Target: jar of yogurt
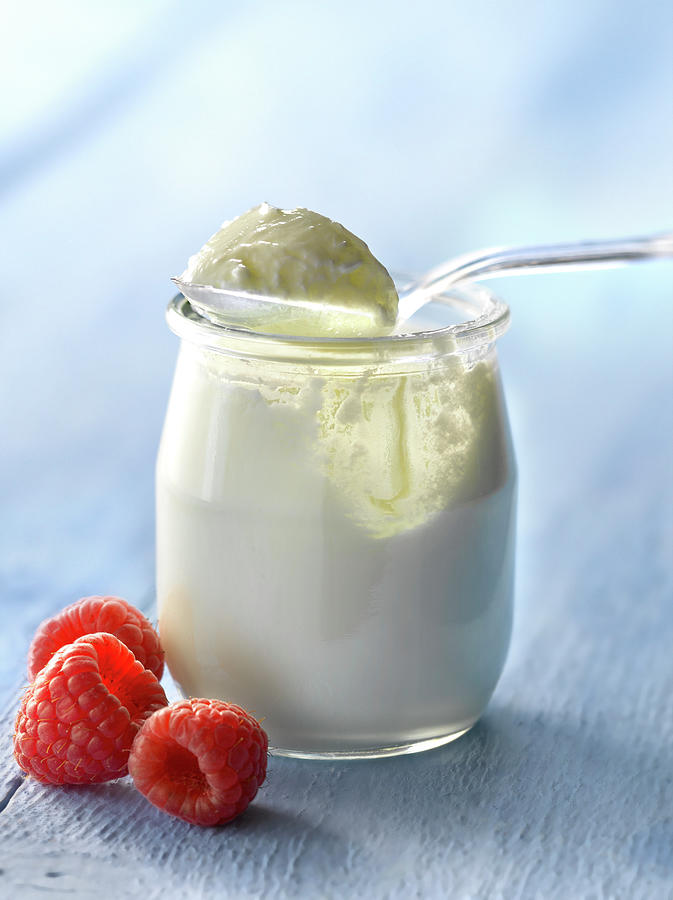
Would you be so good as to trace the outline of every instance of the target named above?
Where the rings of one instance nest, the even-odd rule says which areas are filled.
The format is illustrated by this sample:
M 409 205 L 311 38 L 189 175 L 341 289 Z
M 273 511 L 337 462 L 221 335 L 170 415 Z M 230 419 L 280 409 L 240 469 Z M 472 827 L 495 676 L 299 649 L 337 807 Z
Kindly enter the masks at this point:
M 157 580 L 160 632 L 171 674 L 186 695 L 223 698 L 241 704 L 262 720 L 275 753 L 301 757 L 374 757 L 409 752 L 441 745 L 463 734 L 482 714 L 501 674 L 511 636 L 516 472 L 494 343 L 508 325 L 509 309 L 482 286 L 471 286 L 435 299 L 405 333 L 366 338 L 300 337 L 246 331 L 210 321 L 180 295 L 168 305 L 168 324 L 182 341 L 157 464 Z

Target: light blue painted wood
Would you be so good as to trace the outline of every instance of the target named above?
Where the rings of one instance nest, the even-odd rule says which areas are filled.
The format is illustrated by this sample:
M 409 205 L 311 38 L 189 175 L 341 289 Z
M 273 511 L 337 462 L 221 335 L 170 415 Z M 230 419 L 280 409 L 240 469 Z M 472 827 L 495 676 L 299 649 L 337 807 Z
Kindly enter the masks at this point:
M 497 34 L 478 40 L 484 16 L 455 5 L 426 10 L 436 29 L 394 15 L 371 50 L 375 13 L 358 10 L 359 34 L 329 12 L 314 9 L 289 29 L 287 11 L 266 3 L 209 19 L 207 3 L 182 55 L 160 56 L 185 22 L 177 6 L 157 2 L 114 28 L 94 18 L 97 53 L 48 72 L 51 108 L 68 111 L 62 131 L 49 126 L 39 82 L 23 95 L 35 104 L 25 124 L 7 114 L 0 129 L 2 295 L 0 307 L 0 653 L 0 796 L 13 795 L 0 817 L 0 897 L 91 896 L 104 886 L 110 896 L 257 897 L 669 898 L 673 896 L 673 612 L 673 275 L 668 264 L 587 275 L 539 276 L 500 285 L 513 310 L 513 329 L 502 343 L 501 360 L 521 473 L 516 631 L 507 668 L 484 720 L 457 744 L 426 755 L 371 763 L 328 765 L 271 759 L 268 781 L 246 816 L 229 828 L 204 832 L 161 816 L 124 782 L 95 788 L 54 790 L 18 781 L 8 747 L 28 643 L 37 622 L 83 594 L 114 591 L 147 608 L 153 585 L 153 464 L 177 346 L 161 320 L 170 289 L 167 278 L 220 220 L 262 199 L 315 206 L 367 236 L 386 263 L 416 271 L 448 254 L 483 244 L 625 233 L 664 226 L 671 209 L 669 118 L 659 115 L 671 93 L 670 76 L 661 72 L 670 37 L 658 3 L 614 17 L 612 5 L 601 1 L 542 12 L 511 10 L 496 15 Z M 253 68 L 255 39 L 265 48 L 307 46 L 316 84 L 299 68 L 275 69 L 267 55 Z M 394 67 L 414 28 L 443 53 Z M 317 105 L 320 84 L 343 126 L 335 135 L 329 113 Z M 131 85 L 119 74 L 129 53 L 139 79 Z M 445 53 L 448 33 L 470 37 L 451 54 Z M 105 107 L 95 116 L 80 115 L 82 99 Z M 413 130 L 437 125 L 430 144 Z M 231 74 L 246 72 L 247 94 Z M 515 43 L 525 21 L 529 44 Z M 281 130 L 288 116 L 298 131 Z

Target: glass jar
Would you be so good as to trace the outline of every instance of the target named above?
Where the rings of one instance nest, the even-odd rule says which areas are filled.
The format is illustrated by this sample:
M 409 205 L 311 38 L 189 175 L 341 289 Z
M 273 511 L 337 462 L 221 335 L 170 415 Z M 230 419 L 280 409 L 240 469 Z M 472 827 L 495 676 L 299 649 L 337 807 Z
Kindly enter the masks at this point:
M 275 753 L 303 757 L 372 757 L 415 751 L 440 745 L 465 733 L 483 712 L 501 674 L 509 644 L 512 615 L 516 472 L 494 343 L 509 325 L 509 309 L 481 286 L 470 286 L 432 300 L 410 334 L 364 339 L 282 337 L 228 328 L 201 317 L 181 295 L 170 302 L 167 318 L 181 345 L 157 463 L 157 582 L 160 632 L 170 672 L 186 696 L 217 697 L 235 702 L 262 719 Z

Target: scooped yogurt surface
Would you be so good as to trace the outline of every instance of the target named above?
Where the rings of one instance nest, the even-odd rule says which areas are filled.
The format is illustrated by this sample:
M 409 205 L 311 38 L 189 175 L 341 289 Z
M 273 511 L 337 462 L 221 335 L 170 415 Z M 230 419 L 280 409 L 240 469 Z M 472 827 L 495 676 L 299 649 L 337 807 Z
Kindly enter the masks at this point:
M 189 261 L 181 280 L 196 284 L 293 300 L 292 307 L 268 305 L 268 321 L 263 322 L 260 330 L 310 336 L 369 336 L 391 332 L 396 320 L 398 297 L 394 282 L 384 266 L 373 256 L 366 243 L 335 221 L 304 208 L 285 210 L 263 203 L 222 226 Z

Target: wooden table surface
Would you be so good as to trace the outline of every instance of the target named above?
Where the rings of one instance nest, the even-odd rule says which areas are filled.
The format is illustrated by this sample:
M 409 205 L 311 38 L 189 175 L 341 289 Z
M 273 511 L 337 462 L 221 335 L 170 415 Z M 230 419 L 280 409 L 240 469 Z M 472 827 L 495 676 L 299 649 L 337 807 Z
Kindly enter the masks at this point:
M 19 123 L 0 153 L 2 273 L 0 317 L 0 718 L 0 897 L 217 897 L 400 898 L 672 898 L 673 885 L 673 267 L 666 262 L 602 273 L 537 276 L 496 286 L 513 307 L 513 330 L 502 340 L 501 361 L 520 471 L 515 633 L 507 667 L 486 714 L 468 735 L 443 749 L 403 758 L 337 764 L 270 759 L 268 781 L 244 817 L 222 829 L 197 829 L 161 814 L 136 793 L 129 778 L 98 787 L 49 788 L 21 777 L 10 751 L 13 719 L 25 681 L 25 653 L 37 623 L 79 597 L 97 592 L 123 595 L 154 616 L 153 466 L 177 345 L 162 320 L 172 275 L 220 219 L 260 200 L 273 182 L 260 176 L 259 127 L 235 106 L 236 151 L 214 126 L 205 139 L 179 131 L 181 109 L 194 126 L 193 97 L 213 118 L 215 105 L 206 75 L 226 45 L 231 65 L 244 65 L 249 19 L 215 15 L 213 44 L 207 22 L 194 23 L 174 5 L 156 1 L 127 23 L 125 53 L 91 49 L 89 81 L 71 66 L 76 92 L 63 80 L 58 116 L 35 100 L 33 128 Z M 422 268 L 452 249 L 433 244 L 424 257 L 422 229 L 403 247 L 363 199 L 353 206 L 354 229 L 379 234 L 385 260 Z M 300 159 L 287 184 L 290 198 L 340 217 L 337 187 L 322 194 L 318 179 L 299 181 Z M 163 16 L 174 31 L 185 26 L 183 56 L 164 59 Z M 468 215 L 465 240 L 489 244 L 497 240 Z M 653 187 L 648 196 L 657 219 L 663 208 Z M 595 222 L 607 235 L 610 216 L 601 209 Z M 615 233 L 629 230 L 615 213 Z M 276 23 L 269 5 L 268 39 Z M 522 239 L 511 229 L 502 240 Z

